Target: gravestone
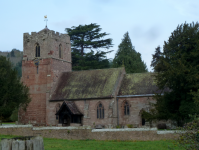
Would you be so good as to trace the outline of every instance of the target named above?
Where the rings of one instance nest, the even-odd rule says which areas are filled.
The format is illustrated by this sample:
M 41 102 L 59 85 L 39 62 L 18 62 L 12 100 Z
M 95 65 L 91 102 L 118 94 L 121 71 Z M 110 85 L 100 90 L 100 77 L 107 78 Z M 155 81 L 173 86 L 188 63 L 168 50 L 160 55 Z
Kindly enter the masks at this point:
M 37 137 L 20 137 L 9 139 L 2 139 L 0 145 L 0 150 L 44 150 L 43 138 L 39 136 Z

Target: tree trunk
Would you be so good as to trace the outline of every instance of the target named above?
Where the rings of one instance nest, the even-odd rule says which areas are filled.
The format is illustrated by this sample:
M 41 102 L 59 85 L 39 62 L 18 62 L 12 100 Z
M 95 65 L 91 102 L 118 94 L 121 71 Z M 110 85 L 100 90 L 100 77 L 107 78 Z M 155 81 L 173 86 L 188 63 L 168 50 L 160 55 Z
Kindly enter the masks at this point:
M 84 51 L 83 44 L 81 47 L 81 55 L 83 58 Z

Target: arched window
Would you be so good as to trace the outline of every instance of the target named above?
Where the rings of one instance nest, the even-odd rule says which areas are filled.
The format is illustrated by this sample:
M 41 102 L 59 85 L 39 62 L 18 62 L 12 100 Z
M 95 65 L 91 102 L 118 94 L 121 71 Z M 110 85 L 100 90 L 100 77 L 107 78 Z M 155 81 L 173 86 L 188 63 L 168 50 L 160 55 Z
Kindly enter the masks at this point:
M 40 57 L 40 47 L 38 43 L 37 42 L 35 49 L 35 57 Z
M 124 108 L 123 106 L 124 110 L 124 115 L 129 115 L 129 105 L 127 101 L 124 102 Z
M 103 119 L 104 117 L 104 108 L 102 104 L 100 102 L 97 107 L 97 118 L 99 119 Z
M 59 58 L 62 58 L 62 47 L 60 43 L 59 48 Z

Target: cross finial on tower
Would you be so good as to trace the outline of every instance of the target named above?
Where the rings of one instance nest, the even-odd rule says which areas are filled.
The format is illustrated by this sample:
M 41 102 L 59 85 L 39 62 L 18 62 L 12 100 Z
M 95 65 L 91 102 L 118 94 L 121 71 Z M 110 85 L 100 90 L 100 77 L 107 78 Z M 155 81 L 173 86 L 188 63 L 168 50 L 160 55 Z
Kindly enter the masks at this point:
M 46 21 L 46 27 L 47 29 L 47 24 L 48 18 L 47 20 L 47 15 L 44 16 L 44 21 Z

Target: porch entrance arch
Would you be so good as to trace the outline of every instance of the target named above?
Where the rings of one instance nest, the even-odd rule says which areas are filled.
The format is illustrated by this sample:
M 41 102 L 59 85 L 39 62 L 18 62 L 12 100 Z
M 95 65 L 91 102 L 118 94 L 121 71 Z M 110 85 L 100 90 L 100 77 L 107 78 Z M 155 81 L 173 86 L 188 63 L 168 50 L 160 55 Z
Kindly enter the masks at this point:
M 57 113 L 54 115 L 58 115 L 59 117 L 59 124 L 62 124 L 62 126 L 70 126 L 71 123 L 76 123 L 81 124 L 82 117 L 83 115 L 78 109 L 74 102 L 70 101 L 64 101 Z

